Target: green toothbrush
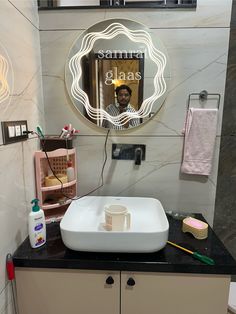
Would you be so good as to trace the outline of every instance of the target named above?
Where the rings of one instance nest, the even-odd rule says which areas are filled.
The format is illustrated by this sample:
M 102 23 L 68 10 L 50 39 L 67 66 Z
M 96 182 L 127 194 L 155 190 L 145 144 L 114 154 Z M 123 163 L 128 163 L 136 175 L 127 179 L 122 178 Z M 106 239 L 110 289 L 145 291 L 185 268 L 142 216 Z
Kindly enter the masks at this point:
M 209 265 L 215 265 L 215 261 L 212 259 L 206 256 L 202 255 L 197 252 L 194 252 L 187 249 L 172 242 L 168 241 L 167 242 L 167 243 L 186 252 L 192 255 L 193 258 L 200 260 L 200 261 Z
M 44 136 L 42 130 L 40 126 L 37 126 L 37 129 L 36 127 L 38 135 L 42 138 L 44 138 Z

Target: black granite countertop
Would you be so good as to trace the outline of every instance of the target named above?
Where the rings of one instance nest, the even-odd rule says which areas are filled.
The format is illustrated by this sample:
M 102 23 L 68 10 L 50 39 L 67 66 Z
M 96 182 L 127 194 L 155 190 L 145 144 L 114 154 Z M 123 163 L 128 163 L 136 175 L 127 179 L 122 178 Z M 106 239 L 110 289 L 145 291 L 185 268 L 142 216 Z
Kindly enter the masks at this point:
M 14 266 L 19 267 L 54 268 L 75 269 L 111 270 L 130 271 L 159 272 L 195 273 L 214 274 L 236 274 L 236 262 L 215 234 L 213 230 L 209 227 L 208 238 L 203 240 L 197 240 L 190 234 L 181 232 L 182 221 L 168 217 L 170 226 L 169 233 L 169 240 L 190 250 L 210 257 L 215 260 L 215 265 L 207 265 L 195 259 L 189 254 L 182 251 L 168 244 L 162 250 L 152 253 L 101 253 L 74 251 L 66 248 L 62 242 L 59 223 L 52 223 L 47 226 L 47 243 L 42 247 L 35 249 L 31 249 L 28 237 L 22 243 L 13 255 Z M 201 215 L 196 217 L 203 220 Z

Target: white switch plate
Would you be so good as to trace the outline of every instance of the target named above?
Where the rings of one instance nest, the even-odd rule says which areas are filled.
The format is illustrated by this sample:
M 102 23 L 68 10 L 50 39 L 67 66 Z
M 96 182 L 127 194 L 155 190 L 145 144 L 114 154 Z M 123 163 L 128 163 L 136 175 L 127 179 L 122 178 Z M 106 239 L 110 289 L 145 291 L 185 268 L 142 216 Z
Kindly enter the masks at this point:
M 15 126 L 16 136 L 21 136 L 21 126 L 20 125 L 17 125 Z
M 25 124 L 22 124 L 21 127 L 21 131 L 23 135 L 24 133 L 22 132 L 27 131 L 27 128 Z
M 15 137 L 15 127 L 13 126 L 8 126 L 8 132 L 9 138 Z

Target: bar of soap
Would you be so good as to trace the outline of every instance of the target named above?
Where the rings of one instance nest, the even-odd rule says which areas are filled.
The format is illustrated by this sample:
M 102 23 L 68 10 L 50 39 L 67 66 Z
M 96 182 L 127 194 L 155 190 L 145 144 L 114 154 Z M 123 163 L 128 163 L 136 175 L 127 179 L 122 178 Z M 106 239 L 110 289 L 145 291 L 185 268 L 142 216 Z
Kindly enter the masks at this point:
M 183 220 L 182 229 L 183 233 L 187 232 L 191 233 L 195 238 L 200 240 L 202 239 L 206 239 L 208 235 L 208 224 L 202 221 L 195 218 L 189 217 L 188 217 Z

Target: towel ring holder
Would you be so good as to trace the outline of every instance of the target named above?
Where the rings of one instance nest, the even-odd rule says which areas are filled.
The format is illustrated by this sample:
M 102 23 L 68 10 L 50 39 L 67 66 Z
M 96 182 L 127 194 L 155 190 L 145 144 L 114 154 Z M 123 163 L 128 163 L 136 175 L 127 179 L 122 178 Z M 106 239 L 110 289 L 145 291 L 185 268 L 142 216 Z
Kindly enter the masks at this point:
M 221 95 L 217 93 L 209 93 L 205 90 L 204 90 L 199 93 L 193 93 L 189 94 L 188 99 L 187 109 L 189 109 L 190 104 L 191 100 L 192 95 L 193 96 L 197 96 L 199 97 L 199 101 L 202 102 L 202 103 L 207 101 L 209 95 L 210 96 L 217 96 L 217 107 L 219 110 Z

